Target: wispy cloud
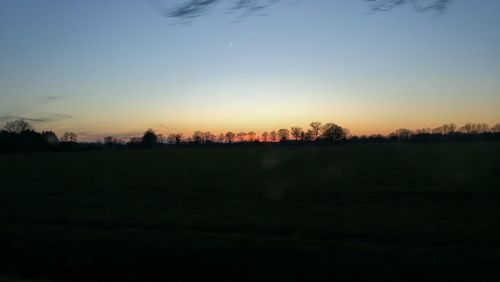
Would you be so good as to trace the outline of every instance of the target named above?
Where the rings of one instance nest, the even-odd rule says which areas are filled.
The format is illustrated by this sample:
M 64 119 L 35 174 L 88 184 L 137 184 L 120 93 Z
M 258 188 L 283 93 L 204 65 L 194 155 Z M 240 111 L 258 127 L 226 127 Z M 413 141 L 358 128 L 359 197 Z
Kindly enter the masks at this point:
M 45 101 L 49 102 L 51 101 L 60 100 L 64 98 L 63 96 L 46 96 L 48 97 L 44 97 Z
M 176 18 L 185 21 L 201 16 L 217 3 L 225 2 L 230 4 L 229 5 L 228 13 L 232 13 L 240 12 L 244 15 L 257 12 L 281 0 L 206 0 L 186 0 L 178 2 L 177 5 L 169 5 L 169 8 L 163 4 L 161 0 L 149 0 L 149 3 L 155 8 L 160 11 L 161 14 L 169 18 Z
M 0 118 L 0 122 L 6 122 L 14 120 L 22 119 L 27 121 L 30 122 L 36 122 L 34 123 L 41 122 L 39 123 L 48 122 L 52 122 L 64 120 L 72 118 L 72 116 L 71 115 L 63 114 L 52 114 L 54 115 L 50 115 L 42 117 L 31 117 L 15 115 L 1 115 Z

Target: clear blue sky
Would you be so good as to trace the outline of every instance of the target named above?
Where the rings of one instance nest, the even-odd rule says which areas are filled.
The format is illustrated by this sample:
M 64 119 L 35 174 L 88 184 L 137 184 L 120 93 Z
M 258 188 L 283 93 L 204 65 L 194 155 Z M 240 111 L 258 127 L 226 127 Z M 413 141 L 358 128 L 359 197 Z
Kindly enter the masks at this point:
M 408 6 L 381 13 L 369 14 L 369 4 L 361 0 L 285 0 L 265 10 L 265 15 L 250 15 L 238 21 L 236 16 L 227 14 L 224 5 L 220 5 L 187 25 L 162 16 L 146 1 L 61 0 L 33 1 L 1 0 L 0 5 L 0 124 L 17 117 L 29 118 L 37 129 L 53 129 L 58 133 L 73 131 L 90 140 L 106 135 L 126 136 L 139 134 L 147 128 L 153 128 L 163 133 L 182 131 L 188 134 L 194 130 L 209 130 L 213 132 L 254 130 L 258 132 L 296 125 L 304 127 L 311 121 L 335 122 L 348 128 L 355 134 L 386 133 L 398 128 L 434 127 L 444 123 L 484 122 L 492 124 L 500 122 L 500 0 L 454 0 L 447 13 L 440 16 L 418 13 Z

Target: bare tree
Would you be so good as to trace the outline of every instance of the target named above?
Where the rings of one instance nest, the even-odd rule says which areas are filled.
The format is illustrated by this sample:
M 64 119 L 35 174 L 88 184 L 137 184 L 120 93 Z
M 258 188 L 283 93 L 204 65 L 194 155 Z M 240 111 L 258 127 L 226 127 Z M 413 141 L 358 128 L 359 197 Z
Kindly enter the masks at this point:
M 198 143 L 199 144 L 203 143 L 204 137 L 204 133 L 198 130 L 194 132 L 192 136 L 192 140 L 194 143 Z
M 73 132 L 65 132 L 61 138 L 61 141 L 64 142 L 77 142 L 78 138 L 76 134 Z
M 303 141 L 309 142 L 314 140 L 313 133 L 313 132 L 310 128 L 309 131 L 308 129 L 306 133 L 305 131 L 303 138 L 302 137 Z
M 176 143 L 175 140 L 175 134 L 169 134 L 166 139 L 167 140 L 167 144 L 172 145 L 174 145 Z
M 141 143 L 141 138 L 139 137 L 132 137 L 131 139 L 130 137 L 129 143 L 132 143 L 137 144 Z
M 208 131 L 203 133 L 203 143 L 214 142 L 216 138 L 216 136 L 210 132 Z
M 468 123 L 464 125 L 459 129 L 460 132 L 468 134 L 473 133 L 473 124 L 469 123 Z
M 469 134 L 475 134 L 487 132 L 489 131 L 489 125 L 484 123 L 467 123 L 459 129 L 462 133 Z
M 295 127 L 291 127 L 291 134 L 294 138 L 296 142 L 297 141 L 303 137 L 303 133 L 302 128 L 298 126 L 293 126 Z
M 18 134 L 25 131 L 33 130 L 32 126 L 26 121 L 23 119 L 18 119 L 20 120 L 11 121 L 6 123 L 4 127 L 5 130 L 10 133 L 14 133 Z
M 243 142 L 247 134 L 248 133 L 242 132 L 240 132 L 236 134 L 236 136 L 239 140 L 239 142 Z
M 276 142 L 278 137 L 278 136 L 277 132 L 273 130 L 273 132 L 272 130 L 269 134 L 269 137 L 272 142 Z
M 208 142 L 214 142 L 214 141 L 216 138 L 216 136 L 210 132 L 209 131 L 205 132 L 203 132 L 198 130 L 194 132 L 192 136 L 192 141 L 199 144 L 204 144 Z
M 158 144 L 162 144 L 165 143 L 166 137 L 162 134 L 157 134 L 157 142 Z
M 311 135 L 313 140 L 317 140 L 319 138 L 321 129 L 322 127 L 320 126 L 322 126 L 321 122 L 314 121 L 310 123 L 311 131 Z
M 476 129 L 478 133 L 484 133 L 489 131 L 490 130 L 489 125 L 485 123 L 480 123 L 482 124 L 477 124 L 476 127 L 478 129 Z
M 110 145 L 116 144 L 117 143 L 117 139 L 115 137 L 111 136 L 108 136 L 104 137 L 104 144 L 109 146 Z
M 496 124 L 490 128 L 490 131 L 494 133 L 500 133 L 500 123 L 498 123 Z
M 171 133 L 173 134 L 169 134 L 167 138 L 167 142 L 170 144 L 174 144 L 178 146 L 181 144 L 182 140 L 182 138 L 183 134 L 181 133 Z
M 415 134 L 428 134 L 432 133 L 437 130 L 440 130 L 440 128 L 436 128 L 431 130 L 430 128 L 423 128 L 415 130 Z
M 444 129 L 441 125 L 440 127 L 435 128 L 429 131 L 425 130 L 427 129 L 416 130 L 415 132 L 416 134 L 427 133 L 438 134 L 442 134 L 444 133 Z
M 267 142 L 268 137 L 269 135 L 267 131 L 264 131 L 261 136 L 261 138 L 263 142 Z
M 278 135 L 280 142 L 283 142 L 289 140 L 290 135 L 290 131 L 287 129 L 279 129 L 278 131 Z
M 448 123 L 450 124 L 445 124 L 441 127 L 443 127 L 443 132 L 444 130 L 445 134 L 449 134 L 453 133 L 457 130 L 457 126 L 453 123 Z
M 217 137 L 217 141 L 220 143 L 224 143 L 225 139 L 225 137 L 223 133 L 220 133 Z
M 225 135 L 227 141 L 230 145 L 232 143 L 234 138 L 235 138 L 235 134 L 232 132 L 227 132 Z
M 136 148 L 140 147 L 142 140 L 142 138 L 140 137 L 131 137 L 127 143 L 127 147 L 128 146 Z
M 389 137 L 393 137 L 397 138 L 401 141 L 406 141 L 410 139 L 413 134 L 413 133 L 411 130 L 403 128 L 401 128 L 390 134 L 389 133 Z
M 432 129 L 432 131 L 428 130 L 430 131 L 427 133 L 440 134 L 450 134 L 456 131 L 456 125 L 452 123 L 448 124 L 443 124 L 442 126 Z M 415 133 L 419 133 L 417 130 Z
M 254 131 L 249 131 L 247 134 L 250 142 L 253 142 L 255 140 L 256 134 Z

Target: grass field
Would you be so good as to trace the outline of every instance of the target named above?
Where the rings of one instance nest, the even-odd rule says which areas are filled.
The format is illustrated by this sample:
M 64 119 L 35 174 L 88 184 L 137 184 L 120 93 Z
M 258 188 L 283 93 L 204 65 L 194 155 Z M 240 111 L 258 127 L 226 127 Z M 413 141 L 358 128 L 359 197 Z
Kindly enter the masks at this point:
M 67 279 L 83 281 L 151 281 L 171 278 L 175 281 L 201 278 L 205 280 L 258 281 L 266 280 L 295 281 L 366 279 L 446 281 L 497 281 L 500 274 L 500 143 L 464 143 L 460 144 L 358 144 L 334 146 L 273 146 L 226 148 L 184 148 L 167 150 L 86 152 L 0 155 L 0 276 L 28 279 Z

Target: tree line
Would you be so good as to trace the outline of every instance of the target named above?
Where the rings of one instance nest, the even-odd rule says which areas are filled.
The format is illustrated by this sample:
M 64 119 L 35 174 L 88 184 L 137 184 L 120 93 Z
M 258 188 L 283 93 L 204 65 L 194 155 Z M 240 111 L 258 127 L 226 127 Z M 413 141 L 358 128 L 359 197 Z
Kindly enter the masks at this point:
M 114 148 L 114 149 L 159 148 L 171 146 L 224 146 L 231 145 L 238 146 L 254 144 L 331 144 L 354 143 L 399 142 L 452 142 L 475 141 L 500 141 L 500 122 L 491 127 L 487 124 L 481 123 L 468 123 L 459 128 L 454 124 L 445 124 L 436 128 L 425 128 L 414 130 L 401 128 L 387 135 L 352 135 L 348 129 L 334 123 L 324 123 L 314 121 L 309 124 L 309 128 L 305 129 L 298 126 L 263 132 L 259 136 L 253 131 L 235 133 L 231 131 L 224 133 L 214 134 L 208 131 L 196 131 L 190 136 L 186 136 L 182 133 L 172 133 L 165 136 L 157 133 L 152 129 L 147 129 L 141 137 L 134 137 L 129 140 L 124 140 L 111 136 L 106 136 L 102 141 L 94 142 L 78 142 L 78 135 L 72 132 L 66 132 L 59 137 L 52 131 L 37 132 L 27 121 L 21 119 L 8 122 L 0 132 L 0 152 L 28 152 L 51 151 L 86 150 Z
M 26 120 L 21 119 L 16 121 L 7 122 L 2 130 L 0 130 L 0 152 L 31 152 L 48 151 L 69 150 L 78 145 L 77 140 L 77 135 L 72 132 L 66 132 L 60 138 L 52 131 L 47 131 L 37 132 Z
M 142 138 L 131 138 L 127 145 L 133 147 L 151 147 L 160 144 L 180 146 L 182 144 L 200 145 L 205 144 L 241 144 L 264 143 L 286 143 L 309 142 L 336 143 L 346 141 L 350 135 L 349 130 L 333 123 L 328 123 L 323 125 L 319 122 L 312 122 L 309 130 L 304 130 L 298 126 L 294 126 L 289 129 L 283 128 L 276 130 L 263 132 L 260 136 L 253 131 L 235 133 L 231 131 L 224 133 L 214 134 L 210 131 L 205 132 L 197 130 L 190 136 L 185 136 L 181 133 L 174 133 L 170 134 L 165 137 L 161 134 L 156 134 L 153 129 L 148 129 L 144 134 Z M 110 136 L 105 137 L 105 144 L 120 143 L 120 141 Z

